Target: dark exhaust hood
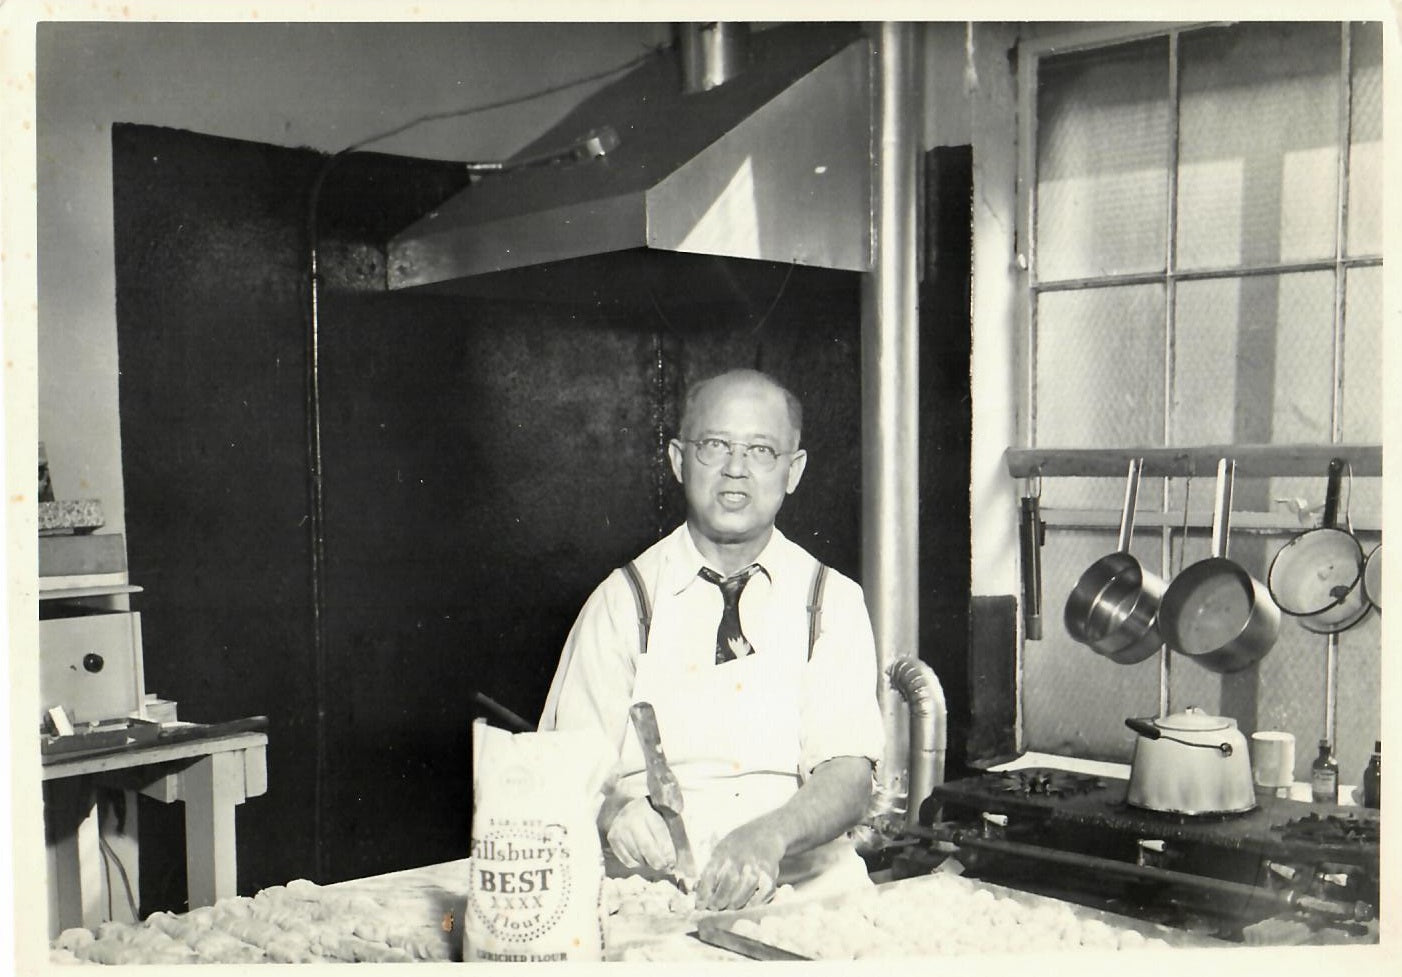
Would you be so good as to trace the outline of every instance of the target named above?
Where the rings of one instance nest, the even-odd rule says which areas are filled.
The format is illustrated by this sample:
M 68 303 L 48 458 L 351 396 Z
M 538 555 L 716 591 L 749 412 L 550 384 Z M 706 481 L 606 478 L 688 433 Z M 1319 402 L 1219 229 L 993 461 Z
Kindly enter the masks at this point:
M 681 50 L 667 48 L 589 98 L 515 159 L 540 159 L 578 142 L 589 133 L 612 129 L 618 140 L 603 156 L 518 169 L 483 176 L 390 240 L 388 268 L 390 289 L 430 286 L 560 262 L 593 268 L 598 262 L 580 259 L 645 249 L 693 255 L 741 258 L 844 271 L 868 271 L 871 266 L 871 96 L 869 43 L 858 24 L 792 24 L 756 32 L 748 38 L 748 61 L 735 77 L 709 90 L 686 91 Z

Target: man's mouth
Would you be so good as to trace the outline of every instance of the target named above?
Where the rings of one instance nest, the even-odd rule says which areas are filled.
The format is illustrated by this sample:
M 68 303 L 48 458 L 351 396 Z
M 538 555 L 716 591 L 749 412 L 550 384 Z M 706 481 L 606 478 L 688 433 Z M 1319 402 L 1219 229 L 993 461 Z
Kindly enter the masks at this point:
M 748 493 L 741 491 L 726 491 L 718 492 L 718 498 L 724 506 L 737 507 L 745 504 L 749 499 Z

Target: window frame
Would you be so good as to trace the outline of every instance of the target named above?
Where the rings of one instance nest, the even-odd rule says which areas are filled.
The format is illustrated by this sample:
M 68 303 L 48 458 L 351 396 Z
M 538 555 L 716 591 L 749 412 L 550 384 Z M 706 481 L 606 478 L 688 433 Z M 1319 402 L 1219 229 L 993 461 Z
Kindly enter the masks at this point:
M 1349 274 L 1359 268 L 1383 267 L 1385 249 L 1362 255 L 1348 254 L 1348 219 L 1354 103 L 1353 33 L 1359 21 L 1344 19 L 1327 22 L 1336 28 L 1339 47 L 1333 256 L 1265 265 L 1243 264 L 1186 270 L 1178 267 L 1180 129 L 1182 122 L 1180 43 L 1186 33 L 1235 27 L 1234 22 L 1208 21 L 1093 25 L 1019 39 L 1016 49 L 1016 133 L 1017 143 L 1014 245 L 1016 292 L 1014 314 L 1015 439 L 1030 453 L 1057 447 L 1037 444 L 1038 300 L 1047 293 L 1139 284 L 1164 286 L 1164 408 L 1161 423 L 1161 446 L 1175 447 L 1171 405 L 1175 381 L 1177 286 L 1181 282 L 1327 271 L 1333 274 L 1331 389 L 1328 444 L 1339 445 L 1343 437 L 1344 334 Z M 1170 129 L 1166 159 L 1167 187 L 1161 204 L 1166 214 L 1161 268 L 1155 271 L 1111 274 L 1088 278 L 1039 280 L 1037 256 L 1038 118 L 1041 63 L 1045 58 L 1157 39 L 1167 39 Z M 1048 529 L 1116 529 L 1120 515 L 1116 510 L 1069 509 L 1041 511 Z M 1298 531 L 1298 524 L 1285 513 L 1237 513 L 1235 524 L 1271 535 Z M 1326 681 L 1326 724 L 1331 740 L 1336 738 L 1337 644 L 1331 638 Z M 1177 521 L 1164 507 L 1156 519 L 1139 519 L 1144 527 L 1156 526 L 1161 534 L 1161 564 L 1166 571 L 1172 549 L 1172 530 Z M 1022 678 L 1025 650 L 1019 641 L 1017 676 L 1017 721 L 1019 746 L 1025 747 Z M 1160 713 L 1168 708 L 1168 655 L 1160 657 L 1159 680 Z M 1372 513 L 1352 525 L 1360 531 L 1381 531 L 1380 513 Z M 1041 474 L 1026 476 L 1023 495 L 1041 495 Z M 1103 445 L 1107 451 L 1145 446 Z
M 1017 182 L 1014 242 L 1019 281 L 1016 315 L 1020 327 L 1016 432 L 1018 444 L 1036 448 L 1037 296 L 1050 292 L 1138 284 L 1163 284 L 1165 288 L 1165 405 L 1172 401 L 1177 283 L 1312 271 L 1330 271 L 1334 277 L 1332 397 L 1330 411 L 1331 443 L 1342 440 L 1342 337 L 1344 326 L 1347 273 L 1353 269 L 1383 266 L 1383 253 L 1355 256 L 1346 254 L 1352 100 L 1352 20 L 1334 22 L 1339 27 L 1340 71 L 1334 255 L 1330 258 L 1265 265 L 1236 265 L 1182 270 L 1177 267 L 1177 195 L 1180 104 L 1179 42 L 1183 34 L 1234 25 L 1221 21 L 1096 25 L 1038 38 L 1020 39 L 1017 49 Z M 1169 47 L 1169 106 L 1173 121 L 1167 162 L 1166 226 L 1163 270 L 1041 282 L 1037 277 L 1037 101 L 1041 62 L 1043 58 L 1166 37 Z M 1172 445 L 1171 412 L 1164 411 L 1162 444 Z

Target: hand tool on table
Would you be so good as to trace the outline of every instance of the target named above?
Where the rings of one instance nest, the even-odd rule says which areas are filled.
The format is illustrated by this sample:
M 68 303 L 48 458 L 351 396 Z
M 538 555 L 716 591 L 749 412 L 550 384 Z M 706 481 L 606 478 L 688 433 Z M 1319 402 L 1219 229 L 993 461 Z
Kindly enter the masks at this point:
M 630 718 L 640 741 L 645 762 L 649 803 L 662 817 L 668 829 L 676 855 L 673 876 L 683 892 L 689 891 L 696 881 L 697 871 L 695 860 L 682 817 L 683 795 L 675 775 L 667 763 L 653 706 L 648 702 L 636 702 L 630 708 Z
M 751 937 L 736 933 L 724 923 L 716 920 L 702 920 L 695 935 L 701 942 L 716 946 L 755 960 L 791 960 L 800 961 L 813 959 Z

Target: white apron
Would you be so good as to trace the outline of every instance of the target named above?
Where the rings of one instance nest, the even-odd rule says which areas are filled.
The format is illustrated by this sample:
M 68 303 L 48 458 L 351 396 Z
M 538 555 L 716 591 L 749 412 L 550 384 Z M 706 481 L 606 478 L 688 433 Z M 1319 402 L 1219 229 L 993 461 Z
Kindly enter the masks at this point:
M 732 829 L 784 804 L 800 787 L 800 697 L 807 650 L 807 613 L 801 604 L 794 621 L 779 621 L 776 614 L 760 616 L 769 624 L 753 634 L 751 619 L 744 619 L 744 630 L 758 651 L 721 665 L 662 653 L 664 648 L 698 647 L 695 637 L 674 633 L 681 625 L 677 615 L 655 614 L 646 652 L 638 657 L 632 701 L 649 701 L 656 711 L 663 749 L 683 791 L 683 817 L 699 871 L 704 869 L 716 844 Z M 814 895 L 869 883 L 862 860 L 844 836 L 781 862 L 779 882 Z M 630 726 L 623 739 L 620 789 L 635 797 L 646 793 L 643 758 L 635 731 Z M 779 628 L 795 628 L 802 645 L 790 639 L 786 654 L 780 651 Z M 712 656 L 714 644 L 703 643 Z

